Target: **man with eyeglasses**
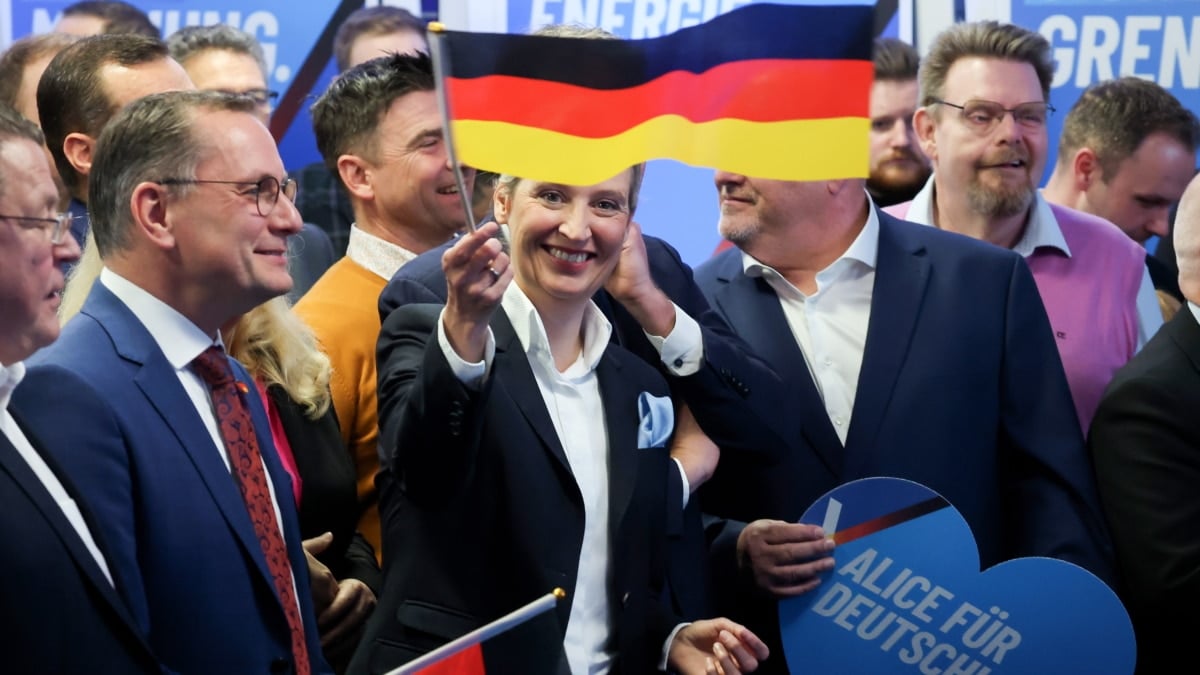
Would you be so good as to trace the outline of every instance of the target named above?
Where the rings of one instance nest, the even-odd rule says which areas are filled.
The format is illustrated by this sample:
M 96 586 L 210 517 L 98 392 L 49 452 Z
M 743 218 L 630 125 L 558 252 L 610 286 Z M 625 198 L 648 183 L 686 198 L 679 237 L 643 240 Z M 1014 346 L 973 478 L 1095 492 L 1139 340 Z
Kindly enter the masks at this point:
M 65 325 L 61 339 L 31 359 L 21 414 L 52 428 L 44 438 L 51 449 L 62 448 L 63 466 L 94 510 L 103 539 L 112 546 L 111 565 L 139 625 L 167 670 L 184 673 L 330 672 L 323 659 L 291 483 L 274 446 L 267 415 L 246 370 L 225 354 L 220 329 L 251 309 L 290 290 L 286 240 L 300 229 L 293 182 L 287 178 L 274 141 L 247 98 L 212 92 L 182 91 L 149 95 L 130 104 L 106 126 L 96 144 L 89 189 L 95 246 L 104 266 L 80 312 Z M 71 411 L 71 424 L 62 424 L 63 409 Z
M 1081 428 L 1085 433 L 1104 389 L 1118 368 L 1128 361 L 1163 323 L 1157 299 L 1144 263 L 1145 253 L 1112 224 L 1097 217 L 1047 202 L 1036 189 L 1045 165 L 1048 142 L 1046 122 L 1055 109 L 1047 102 L 1054 68 L 1050 44 L 1037 33 L 1011 24 L 988 21 L 955 25 L 937 36 L 921 64 L 920 77 L 922 107 L 915 113 L 914 124 L 924 152 L 931 160 L 935 173 L 912 201 L 889 209 L 896 216 L 983 240 L 1022 254 L 1037 283 L 1066 373 Z
M 252 99 L 264 124 L 268 124 L 272 104 L 278 97 L 278 92 L 268 90 L 267 66 L 262 47 L 252 35 L 226 24 L 216 24 L 208 26 L 190 26 L 182 28 L 169 36 L 166 41 L 170 54 L 184 69 L 196 87 L 203 90 L 215 90 L 246 96 Z
M 114 553 L 98 535 L 96 515 L 57 460 L 47 452 L 41 425 L 10 409 L 10 401 L 23 398 L 24 360 L 58 337 L 57 307 L 64 280 L 59 264 L 76 259 L 80 250 L 67 231 L 68 217 L 54 213 L 58 195 L 37 127 L 7 105 L 0 104 L 0 317 L 0 481 L 0 537 L 10 544 L 0 560 L 0 573 L 6 581 L 0 592 L 0 619 L 5 625 L 4 667 L 12 672 L 69 674 L 90 672 L 100 664 L 113 673 L 161 673 L 160 669 L 113 576 Z M 63 408 L 54 406 L 60 426 Z
M 219 91 L 245 96 L 252 100 L 263 123 L 268 124 L 274 101 L 278 98 L 278 92 L 268 90 L 269 73 L 261 45 L 251 34 L 225 24 L 215 24 L 207 26 L 188 26 L 180 29 L 168 37 L 167 45 L 172 57 L 180 63 L 198 89 Z M 337 259 L 328 235 L 318 226 L 306 223 L 300 234 L 290 241 L 290 268 L 295 284 L 288 298 L 295 303 Z

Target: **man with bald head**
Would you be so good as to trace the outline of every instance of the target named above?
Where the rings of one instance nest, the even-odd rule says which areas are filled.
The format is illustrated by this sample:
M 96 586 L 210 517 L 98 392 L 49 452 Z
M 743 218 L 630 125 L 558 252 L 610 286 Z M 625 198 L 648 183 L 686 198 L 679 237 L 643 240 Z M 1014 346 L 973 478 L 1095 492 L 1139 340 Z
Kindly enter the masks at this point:
M 1099 405 L 1089 436 L 1103 505 L 1111 528 L 1122 586 L 1121 594 L 1133 622 L 1138 644 L 1138 673 L 1176 672 L 1176 664 L 1194 661 L 1193 643 L 1200 621 L 1192 610 L 1200 600 L 1200 502 L 1194 497 L 1200 486 L 1200 426 L 1194 413 L 1200 408 L 1200 179 L 1193 179 L 1182 196 L 1175 224 L 1175 239 L 1180 287 L 1187 303 L 1126 366 L 1117 372 Z

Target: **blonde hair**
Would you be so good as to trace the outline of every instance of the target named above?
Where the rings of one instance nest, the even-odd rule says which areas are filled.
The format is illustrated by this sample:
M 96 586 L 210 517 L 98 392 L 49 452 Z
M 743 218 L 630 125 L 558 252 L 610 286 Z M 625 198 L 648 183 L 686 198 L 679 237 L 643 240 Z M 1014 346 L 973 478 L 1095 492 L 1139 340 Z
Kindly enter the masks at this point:
M 326 414 L 331 404 L 329 385 L 332 369 L 329 359 L 319 348 L 312 330 L 295 315 L 285 297 L 280 296 L 261 304 L 240 317 L 224 337 L 230 355 L 247 367 L 254 377 L 269 385 L 277 385 L 283 388 L 291 399 L 303 407 L 308 418 L 316 420 Z
M 329 385 L 332 369 L 329 359 L 319 348 L 311 329 L 293 313 L 286 298 L 280 296 L 258 306 L 241 316 L 224 336 L 228 353 L 245 366 L 254 377 L 267 385 L 277 385 L 283 388 L 291 399 L 302 406 L 307 417 L 315 420 L 326 414 L 331 404 Z M 103 267 L 92 233 L 88 233 L 81 258 L 68 279 L 59 310 L 60 322 L 64 324 L 80 311 Z

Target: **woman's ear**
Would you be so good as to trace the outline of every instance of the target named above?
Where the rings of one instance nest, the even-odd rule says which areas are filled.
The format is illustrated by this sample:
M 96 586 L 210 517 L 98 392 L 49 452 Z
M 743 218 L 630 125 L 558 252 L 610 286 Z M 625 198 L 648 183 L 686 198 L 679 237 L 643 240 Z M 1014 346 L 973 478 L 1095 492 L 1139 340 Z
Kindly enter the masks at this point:
M 503 186 L 497 185 L 493 193 L 493 217 L 496 222 L 500 224 L 508 224 L 508 218 L 510 213 L 511 201 L 510 186 Z

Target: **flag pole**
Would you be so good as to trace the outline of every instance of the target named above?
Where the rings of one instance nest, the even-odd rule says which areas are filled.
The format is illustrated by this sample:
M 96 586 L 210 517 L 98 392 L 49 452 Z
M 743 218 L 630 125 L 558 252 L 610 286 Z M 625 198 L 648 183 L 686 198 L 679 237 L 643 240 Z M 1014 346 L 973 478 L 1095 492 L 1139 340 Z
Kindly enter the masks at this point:
M 444 43 L 446 29 L 443 23 L 431 22 L 427 25 L 439 109 L 443 130 L 443 140 L 447 147 L 448 158 L 452 166 L 457 188 L 464 210 L 468 230 L 473 233 L 476 229 L 471 201 L 467 192 L 461 166 L 457 157 L 449 111 L 448 94 L 445 84 L 445 76 L 449 69 L 448 56 Z
M 466 634 L 423 656 L 387 673 L 386 675 L 413 675 L 422 669 L 519 625 L 553 608 L 558 601 L 566 597 L 566 591 L 556 587 L 553 591 L 518 609 L 488 624 Z

